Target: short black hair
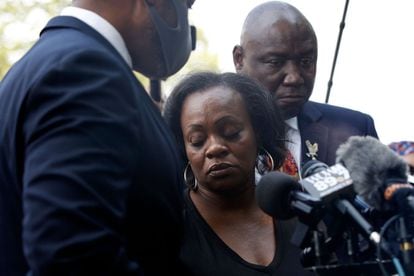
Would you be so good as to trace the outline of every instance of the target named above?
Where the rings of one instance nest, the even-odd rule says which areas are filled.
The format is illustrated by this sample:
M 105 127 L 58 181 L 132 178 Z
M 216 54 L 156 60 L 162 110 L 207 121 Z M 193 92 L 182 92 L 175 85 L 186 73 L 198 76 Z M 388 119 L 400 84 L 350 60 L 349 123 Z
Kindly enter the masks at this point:
M 255 81 L 247 76 L 234 73 L 197 72 L 189 75 L 180 82 L 173 90 L 166 102 L 163 114 L 167 124 L 171 129 L 177 141 L 181 153 L 184 160 L 188 161 L 185 150 L 183 135 L 181 127 L 181 114 L 184 101 L 190 95 L 196 92 L 201 92 L 210 88 L 222 86 L 227 87 L 240 94 L 243 100 L 252 123 L 252 127 L 255 132 L 258 145 L 258 150 L 261 146 L 270 153 L 274 160 L 275 168 L 279 168 L 282 164 L 286 153 L 285 142 L 285 125 L 284 120 L 279 110 L 273 103 L 270 94 Z

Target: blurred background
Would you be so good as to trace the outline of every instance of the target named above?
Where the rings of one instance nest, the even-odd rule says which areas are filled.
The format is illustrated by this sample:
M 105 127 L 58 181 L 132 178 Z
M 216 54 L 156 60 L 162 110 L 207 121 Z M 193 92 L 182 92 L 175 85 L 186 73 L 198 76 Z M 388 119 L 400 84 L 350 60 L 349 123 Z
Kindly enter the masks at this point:
M 414 41 L 413 36 L 414 18 L 411 14 L 414 9 L 414 1 L 410 0 L 387 1 L 383 0 L 350 0 L 349 4 L 329 100 L 330 104 L 351 108 L 370 114 L 374 119 L 378 133 L 382 142 L 387 144 L 394 141 L 407 140 L 414 141 L 414 131 L 410 128 L 414 111 L 413 71 L 414 61 Z M 197 28 L 197 47 L 186 66 L 179 72 L 162 83 L 163 96 L 167 97 L 175 83 L 187 73 L 195 70 L 234 71 L 232 60 L 232 47 L 239 43 L 239 36 L 244 19 L 249 11 L 257 5 L 267 1 L 259 0 L 196 0 L 190 13 L 190 20 Z M 40 31 L 50 18 L 71 2 L 70 0 L 1 0 L 0 7 L 0 81 L 12 63 L 19 59 L 37 38 Z M 312 100 L 320 102 L 325 101 L 339 30 L 339 25 L 342 19 L 346 0 L 285 0 L 300 9 L 312 24 L 318 37 L 319 50 L 317 75 Z M 147 81 L 144 77 L 137 75 L 147 85 Z

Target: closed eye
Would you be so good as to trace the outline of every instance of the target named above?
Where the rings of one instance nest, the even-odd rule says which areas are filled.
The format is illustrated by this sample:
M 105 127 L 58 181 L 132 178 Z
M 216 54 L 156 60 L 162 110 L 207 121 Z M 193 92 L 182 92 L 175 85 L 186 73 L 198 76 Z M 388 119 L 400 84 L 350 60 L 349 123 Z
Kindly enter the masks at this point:
M 224 137 L 228 140 L 232 141 L 237 140 L 240 136 L 240 132 L 242 131 L 234 131 L 236 132 L 232 132 L 224 134 Z
M 204 136 L 199 134 L 195 134 L 195 135 L 190 136 L 188 140 L 190 145 L 193 147 L 199 148 L 200 147 L 204 144 L 205 138 Z

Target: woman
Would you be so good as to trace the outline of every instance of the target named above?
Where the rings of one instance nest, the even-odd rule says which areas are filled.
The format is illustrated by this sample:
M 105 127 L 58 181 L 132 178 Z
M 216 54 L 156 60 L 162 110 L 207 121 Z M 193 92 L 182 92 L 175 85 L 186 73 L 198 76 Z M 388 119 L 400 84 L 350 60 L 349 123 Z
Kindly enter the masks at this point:
M 181 259 L 191 275 L 300 275 L 304 273 L 299 261 L 299 249 L 290 245 L 289 240 L 295 225 L 290 222 L 275 221 L 258 207 L 255 197 L 255 171 L 261 173 L 280 167 L 284 158 L 284 122 L 279 112 L 275 110 L 269 97 L 255 82 L 246 77 L 232 73 L 218 74 L 205 72 L 195 74 L 183 80 L 174 90 L 167 101 L 164 116 L 175 135 L 180 148 L 188 164 L 183 174 L 188 188 L 185 195 L 186 232 L 181 253 Z

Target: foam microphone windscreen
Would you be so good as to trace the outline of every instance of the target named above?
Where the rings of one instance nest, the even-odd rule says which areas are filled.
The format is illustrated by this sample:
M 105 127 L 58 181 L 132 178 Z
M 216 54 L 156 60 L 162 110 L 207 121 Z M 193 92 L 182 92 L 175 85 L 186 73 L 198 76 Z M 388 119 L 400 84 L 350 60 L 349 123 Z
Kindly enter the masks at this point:
M 336 153 L 336 162 L 344 165 L 348 170 L 352 178 L 355 192 L 361 196 L 367 203 L 377 209 L 381 209 L 384 205 L 383 194 L 385 186 L 391 181 L 397 181 L 402 183 L 407 181 L 408 167 L 402 158 L 400 157 L 385 145 L 378 140 L 372 137 L 352 136 L 347 141 L 339 147 Z

